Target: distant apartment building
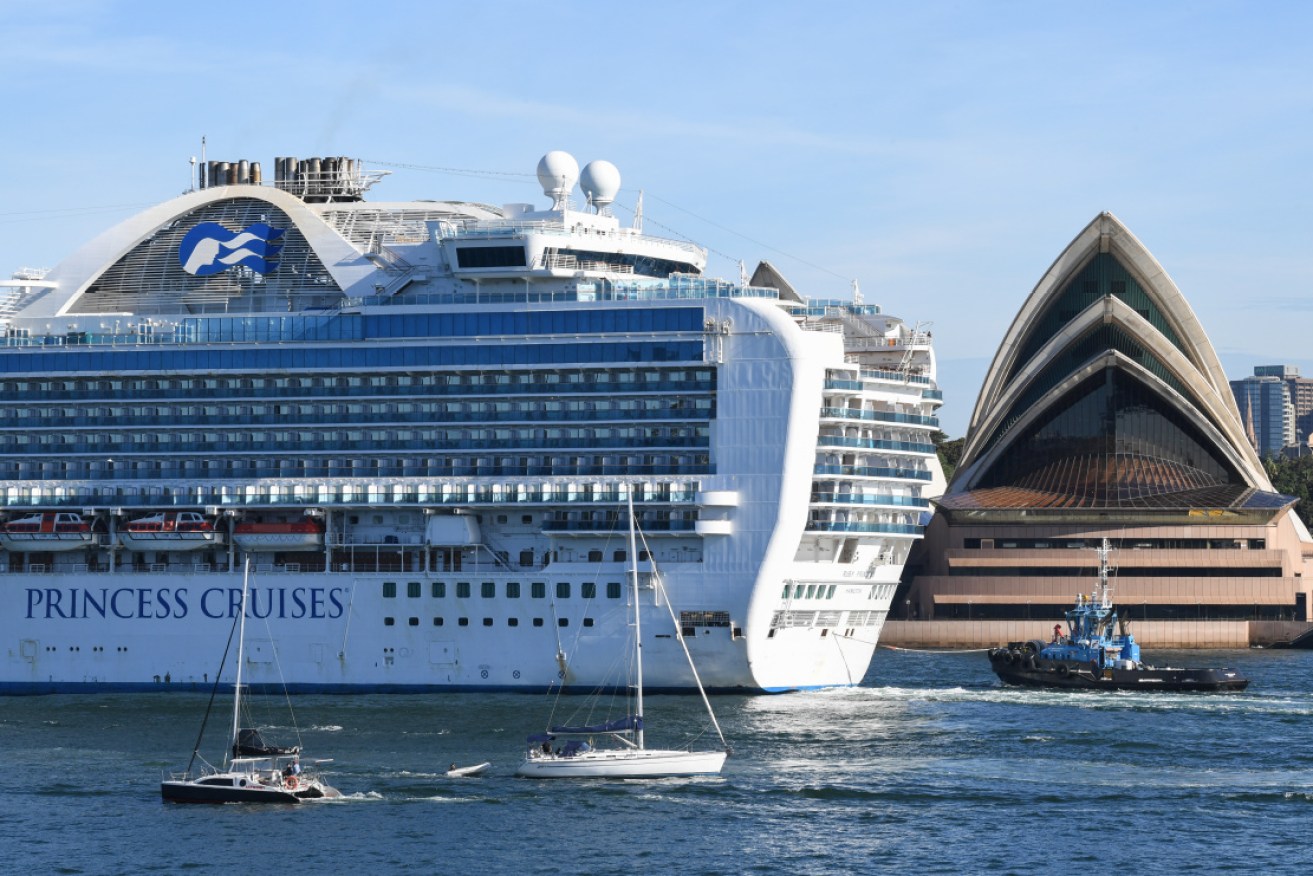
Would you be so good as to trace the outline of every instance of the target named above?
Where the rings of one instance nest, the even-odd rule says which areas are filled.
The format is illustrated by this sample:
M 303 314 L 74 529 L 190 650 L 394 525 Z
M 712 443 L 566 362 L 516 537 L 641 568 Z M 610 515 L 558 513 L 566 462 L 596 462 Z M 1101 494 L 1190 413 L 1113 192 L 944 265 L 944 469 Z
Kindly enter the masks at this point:
M 1294 402 L 1300 395 L 1308 407 L 1305 411 L 1306 421 L 1313 417 L 1313 381 L 1301 378 L 1295 366 L 1256 366 L 1254 376 L 1229 381 L 1248 440 L 1261 456 L 1272 457 L 1281 455 L 1284 448 L 1294 446 L 1308 433 L 1307 427 L 1302 431 L 1298 428 L 1299 410 Z
M 1294 410 L 1295 424 L 1295 443 L 1305 444 L 1313 432 L 1313 378 L 1300 377 L 1299 367 L 1291 365 L 1255 366 L 1255 376 L 1278 377 L 1286 383 Z

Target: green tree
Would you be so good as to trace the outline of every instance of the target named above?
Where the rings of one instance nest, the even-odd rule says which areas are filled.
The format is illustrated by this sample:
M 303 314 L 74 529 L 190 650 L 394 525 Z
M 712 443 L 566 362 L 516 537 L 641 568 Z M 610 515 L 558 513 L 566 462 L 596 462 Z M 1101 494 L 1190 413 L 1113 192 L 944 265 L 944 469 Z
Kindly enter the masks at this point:
M 1263 462 L 1265 469 L 1276 491 L 1299 499 L 1295 509 L 1301 520 L 1307 525 L 1313 526 L 1313 503 L 1310 499 L 1313 494 L 1313 456 L 1302 456 L 1294 459 L 1266 457 Z
M 963 454 L 965 438 L 948 439 L 947 435 L 937 429 L 931 436 L 939 457 L 946 478 L 950 482 Z

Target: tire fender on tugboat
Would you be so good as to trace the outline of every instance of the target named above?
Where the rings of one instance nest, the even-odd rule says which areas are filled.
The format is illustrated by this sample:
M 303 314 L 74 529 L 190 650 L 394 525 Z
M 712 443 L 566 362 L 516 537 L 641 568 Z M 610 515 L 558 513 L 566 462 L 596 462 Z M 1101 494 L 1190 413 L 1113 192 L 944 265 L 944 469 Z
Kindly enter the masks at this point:
M 1056 668 L 1056 672 L 1059 677 L 1064 678 L 1068 677 L 1071 671 L 1069 665 L 1065 664 L 1059 664 Z

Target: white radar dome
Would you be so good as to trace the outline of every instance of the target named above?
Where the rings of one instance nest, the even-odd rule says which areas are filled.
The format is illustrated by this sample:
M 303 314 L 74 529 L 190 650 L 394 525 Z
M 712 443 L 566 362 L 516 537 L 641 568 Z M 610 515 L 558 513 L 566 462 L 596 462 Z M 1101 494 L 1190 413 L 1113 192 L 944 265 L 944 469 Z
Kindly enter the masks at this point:
M 537 175 L 545 195 L 553 199 L 553 208 L 561 208 L 579 176 L 579 167 L 574 157 L 563 151 L 556 150 L 545 154 L 538 164 Z
M 580 176 L 580 185 L 589 202 L 600 211 L 613 203 L 621 185 L 620 173 L 613 163 L 603 160 L 595 160 L 585 166 Z

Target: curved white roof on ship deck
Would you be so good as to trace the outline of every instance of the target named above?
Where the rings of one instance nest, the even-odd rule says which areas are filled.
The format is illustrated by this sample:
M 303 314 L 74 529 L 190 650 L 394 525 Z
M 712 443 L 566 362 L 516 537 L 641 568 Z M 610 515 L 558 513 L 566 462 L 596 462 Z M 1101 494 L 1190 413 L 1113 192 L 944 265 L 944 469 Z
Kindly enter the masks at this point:
M 73 253 L 47 274 L 45 282 L 55 284 L 53 288 L 30 298 L 18 316 L 35 318 L 61 316 L 73 311 L 78 299 L 103 273 L 161 228 L 208 205 L 234 198 L 263 200 L 284 213 L 302 234 L 344 295 L 352 297 L 370 294 L 376 282 L 386 282 L 382 272 L 355 246 L 325 222 L 320 213 L 354 208 L 371 210 L 398 206 L 351 202 L 308 204 L 296 196 L 269 186 L 235 185 L 208 188 L 188 193 L 145 210 L 99 235 Z M 451 204 L 452 211 L 482 218 L 483 209 L 463 204 Z M 422 202 L 420 206 L 438 206 L 441 202 Z

